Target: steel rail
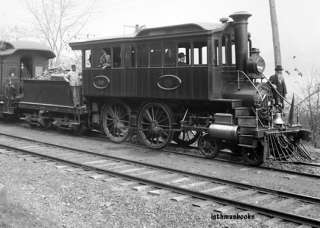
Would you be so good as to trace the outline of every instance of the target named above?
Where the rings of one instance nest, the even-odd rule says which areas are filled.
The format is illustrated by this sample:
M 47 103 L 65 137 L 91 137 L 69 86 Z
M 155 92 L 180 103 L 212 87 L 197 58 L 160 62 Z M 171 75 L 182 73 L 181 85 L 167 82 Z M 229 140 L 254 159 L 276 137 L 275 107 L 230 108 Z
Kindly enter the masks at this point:
M 261 214 L 279 218 L 299 224 L 303 224 L 316 227 L 316 226 L 320 226 L 320 220 L 312 218 L 306 216 L 302 216 L 268 208 L 237 201 L 228 198 L 216 196 L 180 187 L 174 186 L 164 183 L 135 176 L 105 169 L 82 164 L 80 163 L 44 154 L 13 147 L 9 146 L 3 146 L 11 150 L 19 151 L 24 153 L 36 155 L 47 159 L 61 162 L 86 169 L 95 171 L 99 173 L 106 173 L 110 175 L 117 176 L 123 178 L 128 179 L 155 187 L 166 189 L 170 190 L 174 192 L 202 199 L 213 201 L 218 203 L 231 205 L 237 208 L 245 210 L 252 210 Z
M 216 157 L 216 158 L 211 159 L 213 160 L 225 163 L 238 165 L 240 167 L 255 168 L 260 169 L 277 172 L 286 173 L 292 175 L 298 176 L 302 176 L 310 178 L 320 179 L 320 175 L 310 173 L 294 171 L 295 170 L 282 169 L 273 167 L 261 166 L 254 167 L 252 166 L 246 165 L 240 162 L 230 160 L 219 158 Z M 179 155 L 194 157 L 200 159 L 207 160 L 208 162 L 208 159 L 203 156 L 194 154 L 183 153 L 183 152 L 172 151 L 164 149 L 165 152 L 172 153 Z M 304 163 L 306 164 L 301 163 L 301 165 L 319 167 L 320 165 L 318 164 L 314 164 Z
M 244 167 L 252 169 L 257 168 L 255 169 L 260 169 L 277 172 L 290 174 L 290 175 L 307 177 L 309 178 L 320 179 L 320 175 L 302 172 L 295 171 L 291 170 L 281 169 L 273 167 L 260 166 L 256 167 L 249 166 L 244 164 L 240 162 L 229 160 L 218 158 L 211 159 L 220 162 L 238 165 L 240 167 Z M 81 151 L 81 149 L 69 147 L 65 147 L 60 145 L 55 144 L 36 140 L 28 138 L 12 135 L 5 133 L 0 132 L 0 135 L 27 140 L 45 144 L 53 146 L 58 146 L 62 148 L 69 149 L 67 148 Z M 187 156 L 205 160 L 210 162 L 210 160 L 201 155 L 191 154 L 169 150 L 165 148 L 165 149 L 160 150 L 167 153 L 171 153 L 176 154 L 180 156 Z M 125 143 L 124 141 L 123 145 L 130 145 L 138 148 L 145 147 L 130 143 Z M 94 138 L 102 141 L 103 140 L 107 138 L 103 137 L 99 136 L 99 137 Z M 191 146 L 186 146 L 182 148 L 189 149 L 197 149 Z M 92 139 L 92 137 L 86 136 L 79 136 L 88 139 Z M 120 159 L 117 157 L 115 157 L 115 159 Z
M 236 161 L 229 160 L 216 157 L 217 158 L 212 158 L 211 160 L 217 161 L 225 163 L 234 164 L 242 167 L 253 168 L 262 169 L 277 172 L 286 173 L 292 175 L 298 176 L 302 176 L 310 178 L 320 179 L 320 175 L 309 173 L 296 171 L 292 170 L 276 168 L 275 167 L 259 166 L 255 167 L 244 164 L 240 162 Z M 160 151 L 164 151 L 164 152 L 176 154 L 180 156 L 187 156 L 205 160 L 210 161 L 209 159 L 200 154 L 192 154 L 181 152 L 169 150 L 168 147 L 165 148 Z M 293 164 L 299 164 L 303 165 L 308 166 L 320 167 L 320 164 L 312 163 L 294 162 L 290 162 Z M 170 146 L 177 148 L 179 147 L 185 149 L 197 149 L 196 147 L 190 146 L 185 146 L 181 147 L 176 144 L 171 143 Z M 107 138 L 100 135 L 98 136 L 92 136 L 97 140 L 103 141 Z M 142 147 L 146 147 L 131 143 L 130 145 L 141 148 Z M 91 139 L 93 137 L 87 136 L 79 136 L 87 139 Z M 129 143 L 124 142 L 123 144 L 129 145 Z M 222 154 L 224 152 L 218 152 Z M 1 132 L 0 135 L 2 134 Z
M 206 179 L 215 183 L 232 185 L 232 186 L 244 188 L 256 190 L 257 191 L 284 197 L 291 197 L 311 203 L 320 203 L 320 198 L 299 194 L 271 189 L 266 188 L 257 186 L 224 179 L 203 174 L 196 173 L 173 168 L 141 162 L 123 158 L 118 157 L 85 150 L 64 146 L 52 144 L 51 143 L 41 142 L 32 139 L 31 141 L 40 144 L 47 145 L 71 151 L 76 152 L 98 156 L 112 160 L 116 160 L 137 165 L 153 168 L 170 172 L 180 173 L 180 174 L 192 176 L 199 178 Z M 4 147 L 8 149 L 15 150 L 19 150 L 28 154 L 28 150 L 23 149 L 11 146 L 3 145 L 0 144 L 0 147 Z M 23 138 L 21 140 L 30 141 Z

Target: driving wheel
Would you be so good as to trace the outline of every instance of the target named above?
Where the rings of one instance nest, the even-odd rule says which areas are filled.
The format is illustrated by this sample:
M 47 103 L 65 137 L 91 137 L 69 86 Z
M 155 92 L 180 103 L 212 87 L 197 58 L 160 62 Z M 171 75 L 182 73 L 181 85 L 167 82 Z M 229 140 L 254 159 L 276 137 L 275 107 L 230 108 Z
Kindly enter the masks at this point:
M 116 103 L 105 104 L 102 109 L 101 115 L 102 123 L 102 128 L 107 137 L 112 141 L 118 143 L 125 141 L 129 135 L 130 131 L 130 122 L 131 110 L 129 106 L 122 102 L 114 102 Z
M 139 113 L 137 122 L 138 128 L 138 134 L 140 139 L 142 143 L 151 148 L 155 149 L 159 149 L 164 147 L 171 141 L 172 137 L 172 125 L 173 121 L 171 109 L 167 105 L 159 103 L 148 103 L 142 107 Z

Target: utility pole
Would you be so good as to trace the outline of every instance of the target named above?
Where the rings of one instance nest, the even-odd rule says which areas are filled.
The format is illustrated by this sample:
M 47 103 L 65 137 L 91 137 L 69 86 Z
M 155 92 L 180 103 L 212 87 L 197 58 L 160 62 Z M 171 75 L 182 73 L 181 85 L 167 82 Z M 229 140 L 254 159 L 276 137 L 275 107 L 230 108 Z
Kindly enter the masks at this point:
M 281 55 L 280 45 L 279 34 L 278 24 L 276 10 L 275 0 L 269 0 L 270 10 L 271 22 L 273 39 L 274 55 L 275 66 L 280 65 L 278 66 L 282 66 Z

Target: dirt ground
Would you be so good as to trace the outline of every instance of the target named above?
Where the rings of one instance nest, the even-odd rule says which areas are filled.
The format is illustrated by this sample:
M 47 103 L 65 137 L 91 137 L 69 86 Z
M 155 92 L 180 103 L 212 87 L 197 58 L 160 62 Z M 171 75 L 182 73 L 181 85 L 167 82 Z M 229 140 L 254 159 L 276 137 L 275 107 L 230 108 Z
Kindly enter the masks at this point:
M 7 206 L 0 205 L 0 227 L 274 227 L 274 225 L 267 226 L 259 219 L 242 221 L 236 220 L 212 220 L 211 215 L 220 205 L 210 205 L 204 208 L 193 207 L 188 200 L 180 202 L 173 202 L 166 196 L 152 196 L 146 192 L 136 192 L 130 187 L 121 185 L 122 180 L 107 182 L 93 179 L 83 174 L 79 175 L 75 172 L 67 172 L 62 169 L 58 169 L 52 162 L 38 162 L 0 155 L 0 182 L 6 186 L 9 200 Z M 311 179 L 259 170 L 248 168 L 239 168 L 233 165 L 210 160 L 197 159 L 159 151 L 155 152 L 147 149 L 126 144 L 114 144 L 107 141 L 96 140 L 52 131 L 43 131 L 10 124 L 0 123 L 0 132 L 5 132 L 48 142 L 90 150 L 107 154 L 150 163 L 214 176 L 225 179 L 237 180 L 259 186 L 305 194 L 320 198 L 320 183 Z
M 120 185 L 126 181 L 119 179 L 109 182 L 94 179 L 84 174 L 80 174 L 76 171 L 70 172 L 56 167 L 54 163 L 40 161 L 36 162 L 32 159 L 27 159 L 4 155 L 0 155 L 0 182 L 6 186 L 9 203 L 0 205 L 0 227 L 16 227 L 20 228 L 31 227 L 257 227 L 261 226 L 260 220 L 237 221 L 217 221 L 210 218 L 216 206 L 212 204 L 205 208 L 194 207 L 188 201 L 176 202 L 170 201 L 167 196 L 153 196 L 144 191 L 140 192 L 134 191 L 131 187 Z

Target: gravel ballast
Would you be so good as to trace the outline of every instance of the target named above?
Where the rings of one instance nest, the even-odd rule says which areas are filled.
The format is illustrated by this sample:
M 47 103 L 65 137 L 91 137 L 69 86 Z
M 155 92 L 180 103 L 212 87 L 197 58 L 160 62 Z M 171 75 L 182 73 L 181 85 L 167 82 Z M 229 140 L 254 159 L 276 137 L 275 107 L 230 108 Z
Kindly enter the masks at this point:
M 52 162 L 21 157 L 0 155 L 0 182 L 6 186 L 8 201 L 6 205 L 0 205 L 1 214 L 0 219 L 0 227 L 227 227 L 256 227 L 261 225 L 259 220 L 253 220 L 241 221 L 237 220 L 223 221 L 215 221 L 210 218 L 214 209 L 212 205 L 205 208 L 194 207 L 188 201 L 174 202 L 165 196 L 153 196 L 145 192 L 138 192 L 129 187 L 120 186 L 120 181 L 105 182 L 101 180 L 96 180 L 76 171 L 71 172 L 59 168 Z

